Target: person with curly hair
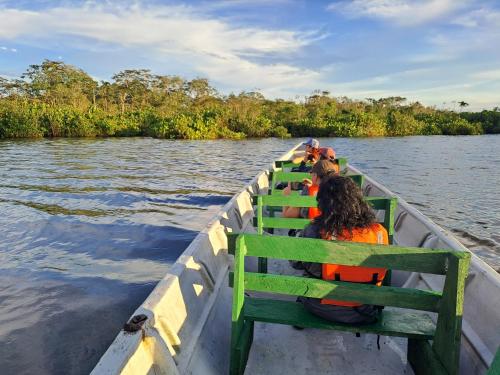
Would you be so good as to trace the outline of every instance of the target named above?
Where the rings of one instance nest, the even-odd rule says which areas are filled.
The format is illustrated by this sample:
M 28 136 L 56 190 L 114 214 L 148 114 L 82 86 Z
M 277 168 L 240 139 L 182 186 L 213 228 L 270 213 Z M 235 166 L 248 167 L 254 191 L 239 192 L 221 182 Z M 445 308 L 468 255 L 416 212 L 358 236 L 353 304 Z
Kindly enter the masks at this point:
M 388 233 L 382 225 L 376 222 L 375 215 L 368 203 L 363 198 L 362 190 L 349 178 L 337 175 L 333 175 L 322 180 L 317 195 L 318 206 L 320 213 L 302 233 L 302 237 L 317 238 L 328 240 L 350 241 L 379 244 L 388 244 Z M 309 298 L 300 298 L 300 300 L 309 311 L 328 320 L 346 323 L 371 323 L 376 321 L 379 309 L 372 305 L 363 305 L 356 302 Z M 330 280 L 363 283 L 381 285 L 387 269 L 332 264 L 304 263 L 304 268 L 308 276 Z

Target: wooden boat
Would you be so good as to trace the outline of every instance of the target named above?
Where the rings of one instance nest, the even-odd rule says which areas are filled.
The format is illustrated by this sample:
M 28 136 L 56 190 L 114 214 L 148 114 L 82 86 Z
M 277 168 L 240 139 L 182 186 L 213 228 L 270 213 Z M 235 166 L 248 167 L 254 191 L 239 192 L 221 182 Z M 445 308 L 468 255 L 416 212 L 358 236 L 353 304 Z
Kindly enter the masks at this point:
M 134 314 L 143 318 L 137 318 L 136 333 L 121 331 L 93 370 L 92 374 L 229 374 L 232 291 L 228 283 L 228 275 L 234 259 L 228 252 L 227 233 L 254 233 L 252 195 L 268 193 L 270 170 L 262 171 L 239 193 L 233 197 L 197 236 Z M 255 325 L 254 339 L 246 370 L 246 374 L 300 374 L 304 373 L 327 374 L 331 373 L 348 374 L 390 374 L 413 373 L 406 356 L 406 339 L 383 337 L 380 350 L 376 349 L 376 335 L 364 334 L 359 338 L 351 333 L 311 329 L 299 331 L 285 325 L 261 323 Z M 466 280 L 460 358 L 460 374 L 484 374 L 491 364 L 500 342 L 500 275 L 473 253 L 468 276 Z M 399 197 L 395 215 L 394 243 L 404 246 L 469 251 L 452 236 Z M 395 271 L 392 276 L 392 285 L 441 291 L 443 287 L 443 276 L 422 273 Z M 362 186 L 365 196 L 396 196 L 387 189 L 366 175 Z M 279 159 L 288 161 L 300 153 L 298 145 Z M 349 164 L 348 172 L 354 174 L 362 173 Z

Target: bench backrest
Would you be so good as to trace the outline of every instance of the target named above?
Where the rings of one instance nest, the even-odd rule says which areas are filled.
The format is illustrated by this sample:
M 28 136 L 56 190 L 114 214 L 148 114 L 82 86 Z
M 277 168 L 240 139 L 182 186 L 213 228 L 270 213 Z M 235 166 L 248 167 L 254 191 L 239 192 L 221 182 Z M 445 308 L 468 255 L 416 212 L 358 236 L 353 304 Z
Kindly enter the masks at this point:
M 278 168 L 291 168 L 300 166 L 300 163 L 293 163 L 292 161 L 286 160 L 278 160 L 274 162 L 275 167 Z M 347 163 L 348 163 L 346 158 L 336 158 L 335 160 L 338 164 L 341 171 L 345 169 L 347 167 Z M 313 165 L 312 161 L 305 164 L 311 166 Z
M 458 373 L 461 326 L 465 280 L 470 260 L 470 253 L 445 250 L 322 240 L 316 239 L 276 236 L 263 236 L 252 234 L 242 234 L 229 236 L 229 252 L 235 255 L 234 273 L 231 277 L 234 285 L 233 304 L 233 321 L 244 307 L 245 291 L 254 291 L 286 295 L 333 299 L 361 303 L 427 311 L 438 313 L 437 325 L 432 348 L 450 374 Z M 446 275 L 444 287 L 442 292 L 384 286 L 378 287 L 373 285 L 323 280 L 287 275 L 263 274 L 243 271 L 246 256 L 309 262 L 341 264 L 355 266 L 380 267 L 407 271 Z
M 305 179 L 311 179 L 311 174 L 308 172 L 287 172 L 279 170 L 275 171 L 271 171 L 269 176 L 270 180 L 270 194 L 282 194 L 282 190 L 276 189 L 276 185 L 280 182 L 301 182 Z M 364 182 L 364 175 L 360 174 L 354 174 L 344 176 L 350 178 L 360 187 L 362 187 Z
M 257 210 L 254 225 L 256 226 L 258 234 L 262 234 L 264 228 L 279 229 L 303 229 L 312 221 L 309 219 L 299 218 L 265 217 L 263 214 L 265 206 L 270 207 L 281 207 L 285 206 L 294 207 L 317 207 L 317 202 L 316 197 L 296 195 L 292 196 L 272 195 L 259 195 L 253 197 L 254 202 L 257 206 Z M 389 238 L 389 243 L 393 243 L 394 225 L 394 215 L 397 204 L 397 197 L 363 197 L 375 210 L 384 210 L 384 220 L 382 223 L 388 232 Z

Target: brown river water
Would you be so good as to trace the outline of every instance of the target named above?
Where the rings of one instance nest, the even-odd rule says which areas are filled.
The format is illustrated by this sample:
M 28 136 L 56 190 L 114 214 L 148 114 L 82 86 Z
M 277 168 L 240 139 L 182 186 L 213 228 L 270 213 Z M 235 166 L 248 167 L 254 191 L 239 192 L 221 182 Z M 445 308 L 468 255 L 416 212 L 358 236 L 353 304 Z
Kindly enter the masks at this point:
M 219 208 L 274 159 L 298 143 L 298 139 L 281 140 L 277 139 L 234 141 L 175 141 L 144 138 L 74 139 L 23 141 L 0 141 L 0 374 L 87 374 L 95 365 L 124 323 L 147 296 L 179 255 Z M 339 156 L 347 157 L 351 163 L 409 202 L 439 225 L 450 231 L 465 245 L 496 269 L 500 266 L 500 135 L 483 136 L 382 138 L 360 139 L 320 139 L 322 145 L 334 146 Z

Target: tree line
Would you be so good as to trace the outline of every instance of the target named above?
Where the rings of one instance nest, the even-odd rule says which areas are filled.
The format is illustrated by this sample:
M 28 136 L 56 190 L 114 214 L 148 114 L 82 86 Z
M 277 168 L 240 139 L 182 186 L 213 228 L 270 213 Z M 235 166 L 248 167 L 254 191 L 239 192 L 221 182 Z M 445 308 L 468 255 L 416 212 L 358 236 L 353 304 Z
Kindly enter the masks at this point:
M 403 97 L 391 97 L 378 99 L 354 100 L 344 97 L 334 97 L 327 91 L 316 91 L 300 102 L 279 99 L 269 100 L 257 92 L 242 92 L 238 94 L 222 95 L 204 78 L 187 80 L 178 76 L 156 75 L 147 69 L 125 70 L 114 75 L 111 81 L 98 82 L 81 69 L 58 61 L 45 60 L 40 65 L 31 65 L 19 79 L 0 78 L 0 138 L 78 137 L 141 136 L 176 139 L 213 139 L 222 138 L 239 139 L 249 137 L 301 137 L 305 136 L 326 137 L 353 137 L 431 135 L 468 135 L 488 133 L 500 133 L 500 108 L 479 112 L 458 112 L 425 106 L 418 102 L 410 103 Z M 462 108 L 468 103 L 460 102 Z

